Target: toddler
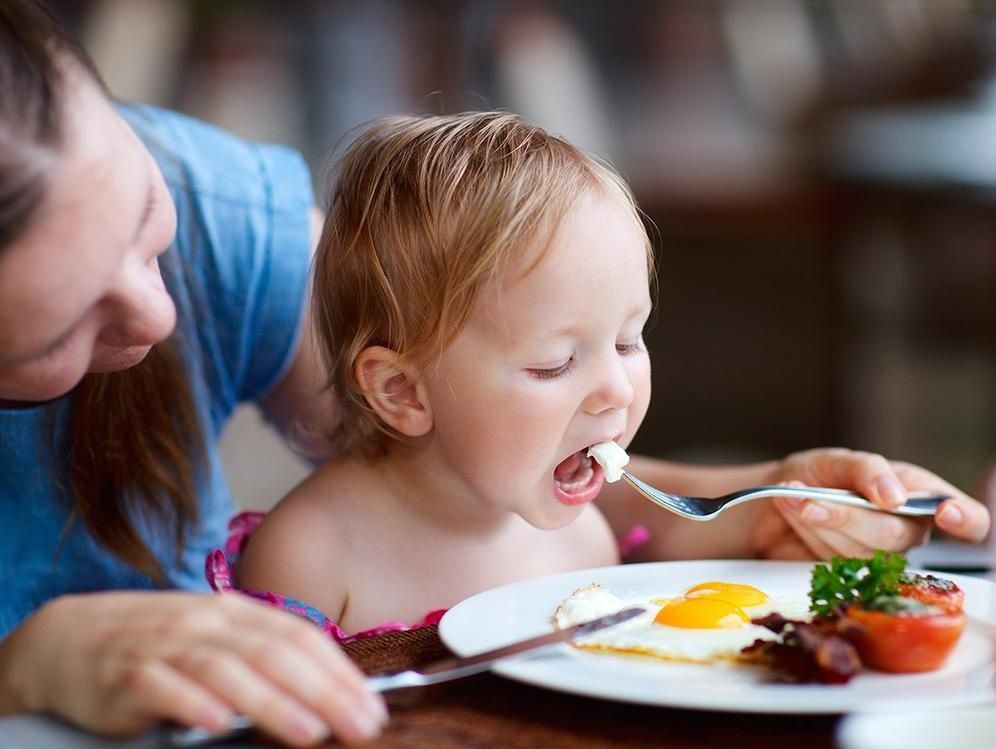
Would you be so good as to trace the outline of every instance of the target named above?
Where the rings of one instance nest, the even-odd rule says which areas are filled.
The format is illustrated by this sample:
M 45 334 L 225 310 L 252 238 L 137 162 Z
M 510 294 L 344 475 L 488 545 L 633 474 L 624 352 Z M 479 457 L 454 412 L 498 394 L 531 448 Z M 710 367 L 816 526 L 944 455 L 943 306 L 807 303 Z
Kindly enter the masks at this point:
M 627 447 L 644 417 L 650 397 L 650 361 L 641 333 L 651 311 L 652 249 L 627 184 L 610 167 L 564 141 L 507 113 L 470 113 L 455 116 L 384 118 L 356 140 L 343 159 L 315 261 L 313 289 L 317 336 L 341 420 L 332 438 L 340 456 L 316 470 L 254 528 L 260 516 L 243 520 L 228 550 L 209 557 L 208 573 L 216 590 L 235 587 L 310 618 L 339 640 L 430 622 L 458 601 L 487 588 L 535 576 L 620 562 L 619 539 L 631 528 L 633 516 L 613 510 L 614 529 L 593 503 L 606 481 L 602 468 L 586 455 L 590 446 L 608 441 Z M 842 479 L 882 460 L 824 455 Z M 239 557 L 234 582 L 227 563 Z M 638 499 L 640 511 L 655 509 Z
M 593 503 L 605 479 L 601 468 L 585 454 L 590 445 L 608 440 L 628 445 L 646 412 L 650 396 L 650 362 L 641 334 L 651 310 L 652 248 L 629 190 L 616 172 L 579 150 L 506 112 L 437 117 L 399 117 L 382 120 L 354 143 L 344 158 L 315 262 L 314 309 L 319 340 L 341 418 L 334 439 L 341 457 L 319 468 L 276 507 L 253 534 L 238 563 L 238 587 L 276 592 L 316 608 L 345 632 L 369 631 L 388 621 L 415 622 L 485 588 L 533 576 L 620 561 L 614 533 Z

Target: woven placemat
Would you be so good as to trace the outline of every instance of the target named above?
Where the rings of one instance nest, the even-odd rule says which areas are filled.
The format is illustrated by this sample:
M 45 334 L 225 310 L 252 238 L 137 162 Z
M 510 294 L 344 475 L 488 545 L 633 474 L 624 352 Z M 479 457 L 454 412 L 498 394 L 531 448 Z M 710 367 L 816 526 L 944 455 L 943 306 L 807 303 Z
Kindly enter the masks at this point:
M 344 645 L 343 649 L 363 671 L 369 674 L 413 668 L 431 661 L 451 655 L 439 638 L 437 626 L 432 625 L 410 630 L 390 633 L 364 639 Z

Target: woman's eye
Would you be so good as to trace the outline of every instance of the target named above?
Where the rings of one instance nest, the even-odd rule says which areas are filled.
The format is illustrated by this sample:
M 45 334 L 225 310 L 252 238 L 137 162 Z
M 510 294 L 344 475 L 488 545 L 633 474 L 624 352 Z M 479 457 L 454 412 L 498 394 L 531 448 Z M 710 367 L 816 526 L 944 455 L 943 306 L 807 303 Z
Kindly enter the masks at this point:
M 574 361 L 573 357 L 563 364 L 552 368 L 531 368 L 527 370 L 531 375 L 539 379 L 547 380 L 559 378 L 567 374 L 570 370 Z

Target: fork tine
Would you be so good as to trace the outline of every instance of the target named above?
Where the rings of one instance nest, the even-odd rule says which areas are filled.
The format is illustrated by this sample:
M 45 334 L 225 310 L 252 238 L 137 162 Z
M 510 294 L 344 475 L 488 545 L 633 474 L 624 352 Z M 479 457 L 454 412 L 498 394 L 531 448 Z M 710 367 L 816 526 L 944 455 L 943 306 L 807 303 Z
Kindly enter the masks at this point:
M 706 509 L 693 498 L 663 492 L 643 482 L 624 469 L 622 474 L 624 479 L 637 491 L 645 497 L 659 506 L 682 517 L 698 521 L 708 520 L 722 509 L 722 505 L 718 503 L 715 508 Z

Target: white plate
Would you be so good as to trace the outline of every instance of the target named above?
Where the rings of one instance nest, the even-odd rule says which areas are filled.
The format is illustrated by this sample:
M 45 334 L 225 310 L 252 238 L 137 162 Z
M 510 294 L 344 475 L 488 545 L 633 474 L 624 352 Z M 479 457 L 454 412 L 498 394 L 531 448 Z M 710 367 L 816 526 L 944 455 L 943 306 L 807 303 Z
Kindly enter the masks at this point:
M 977 703 L 993 699 L 996 645 L 985 633 L 969 625 L 944 668 L 923 674 L 895 675 L 867 672 L 852 679 L 846 686 L 765 684 L 756 669 L 734 666 L 670 664 L 643 658 L 623 657 L 580 651 L 567 645 L 530 657 L 496 664 L 494 670 L 503 676 L 555 690 L 634 703 L 696 709 L 766 713 L 832 714 L 859 710 L 905 710 Z M 808 594 L 811 563 L 709 560 L 625 565 L 565 573 L 522 581 L 483 592 L 458 604 L 444 616 L 438 628 L 442 641 L 459 655 L 469 655 L 551 630 L 552 611 L 575 589 L 597 581 L 627 603 L 677 593 L 694 583 L 717 580 L 751 584 L 772 596 Z M 965 590 L 965 612 L 996 626 L 996 583 L 955 575 L 945 575 Z

